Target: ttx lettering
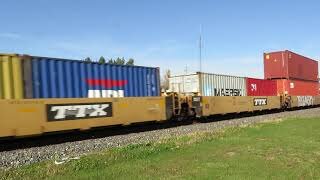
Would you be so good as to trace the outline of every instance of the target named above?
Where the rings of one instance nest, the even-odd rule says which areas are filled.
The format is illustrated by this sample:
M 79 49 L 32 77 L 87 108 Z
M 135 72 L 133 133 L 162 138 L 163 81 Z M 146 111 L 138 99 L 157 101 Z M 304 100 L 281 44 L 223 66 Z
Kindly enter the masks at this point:
M 265 98 L 261 98 L 259 99 L 254 99 L 254 106 L 260 106 L 267 105 L 267 99 Z
M 107 104 L 95 104 L 79 105 L 75 105 L 55 106 L 56 105 L 51 106 L 49 112 L 48 111 L 50 117 L 50 113 L 51 115 L 50 119 L 58 120 L 67 119 L 65 120 L 72 119 L 91 118 L 98 117 L 109 117 L 112 115 L 111 106 L 113 106 L 109 103 L 105 103 Z

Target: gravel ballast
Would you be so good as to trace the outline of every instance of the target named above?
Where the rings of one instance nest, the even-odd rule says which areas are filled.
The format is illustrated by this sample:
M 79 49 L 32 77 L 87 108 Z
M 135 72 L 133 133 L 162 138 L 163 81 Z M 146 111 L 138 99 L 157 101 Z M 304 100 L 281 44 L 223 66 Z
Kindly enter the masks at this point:
M 320 108 L 314 108 L 310 109 L 291 111 L 256 116 L 240 118 L 207 123 L 200 123 L 180 126 L 171 128 L 148 131 L 145 132 L 131 133 L 123 135 L 118 135 L 94 139 L 88 139 L 84 140 L 51 145 L 6 151 L 0 152 L 0 166 L 2 169 L 6 169 L 48 160 L 60 160 L 66 157 L 76 157 L 108 148 L 117 147 L 132 144 L 146 143 L 156 141 L 165 138 L 186 135 L 197 132 L 213 132 L 225 127 L 233 127 L 253 124 L 267 120 L 279 119 L 279 118 L 312 117 L 320 117 Z

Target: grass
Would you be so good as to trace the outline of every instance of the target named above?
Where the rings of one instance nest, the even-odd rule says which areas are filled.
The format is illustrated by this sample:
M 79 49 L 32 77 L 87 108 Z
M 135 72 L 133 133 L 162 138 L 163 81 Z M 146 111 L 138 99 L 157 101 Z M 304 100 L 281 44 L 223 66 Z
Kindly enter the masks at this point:
M 95 154 L 84 156 L 79 160 L 73 160 L 61 165 L 56 165 L 51 161 L 39 163 L 5 171 L 0 171 L 0 179 L 320 179 L 320 118 L 308 119 L 290 119 L 283 121 L 275 121 L 247 127 L 227 129 L 221 132 L 215 133 L 199 133 L 149 144 L 131 145 L 124 147 L 111 149 Z

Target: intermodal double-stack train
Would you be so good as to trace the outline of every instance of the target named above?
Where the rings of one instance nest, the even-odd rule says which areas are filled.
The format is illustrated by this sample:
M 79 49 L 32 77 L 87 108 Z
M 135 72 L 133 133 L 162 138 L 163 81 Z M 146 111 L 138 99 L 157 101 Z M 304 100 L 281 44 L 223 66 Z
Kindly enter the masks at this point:
M 159 68 L 105 64 L 75 60 L 32 56 L 15 54 L 0 54 L 0 138 L 33 136 L 53 132 L 62 132 L 72 130 L 85 130 L 97 127 L 102 127 L 116 125 L 127 125 L 135 123 L 154 121 L 165 121 L 182 120 L 190 118 L 202 118 L 220 114 L 263 111 L 281 109 L 289 109 L 299 107 L 308 107 L 320 105 L 319 86 L 318 79 L 314 80 L 314 76 L 318 77 L 318 65 L 312 75 L 290 76 L 291 70 L 287 64 L 287 77 L 281 77 L 281 72 L 277 77 L 267 78 L 263 80 L 202 73 L 198 73 L 190 76 L 184 75 L 170 78 L 170 91 L 164 94 L 160 93 L 160 77 Z M 306 83 L 316 84 L 316 90 L 311 92 L 307 91 L 298 92 L 289 90 L 295 88 L 289 83 L 288 87 L 283 85 L 285 80 L 290 82 L 306 80 Z M 274 62 L 280 61 L 281 67 L 283 59 L 276 54 L 269 53 L 264 55 L 266 60 L 270 59 Z M 289 51 L 283 51 L 282 53 L 292 53 L 288 61 L 294 61 L 291 56 L 296 55 Z M 305 63 L 298 65 L 298 71 L 303 71 Z M 274 86 L 275 90 L 262 90 Z M 310 67 L 306 73 L 310 73 Z M 299 80 L 299 76 L 305 78 Z

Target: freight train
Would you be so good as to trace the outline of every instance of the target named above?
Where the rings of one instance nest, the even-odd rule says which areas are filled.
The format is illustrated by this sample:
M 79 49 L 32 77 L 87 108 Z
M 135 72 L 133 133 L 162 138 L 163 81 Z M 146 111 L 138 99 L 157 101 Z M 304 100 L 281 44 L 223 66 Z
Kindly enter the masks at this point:
M 262 111 L 280 109 L 287 109 L 320 105 L 320 96 L 307 94 L 297 96 L 288 94 L 272 95 L 247 96 L 246 87 L 243 83 L 244 79 L 236 77 L 239 81 L 234 81 L 230 75 L 231 83 L 224 81 L 222 75 L 218 79 L 220 90 L 215 92 L 213 86 L 203 86 L 201 78 L 198 87 L 197 92 L 185 93 L 172 91 L 166 95 L 160 96 L 160 77 L 158 68 L 104 64 L 54 58 L 32 56 L 13 54 L 0 54 L 0 138 L 33 136 L 53 132 L 62 132 L 72 130 L 85 130 L 97 127 L 102 127 L 116 125 L 128 125 L 134 123 L 153 121 L 165 121 L 182 120 L 190 118 L 204 118 L 219 114 L 224 114 Z M 208 80 L 214 81 L 213 76 L 209 75 Z M 236 89 L 240 87 L 239 91 L 225 89 Z M 201 72 L 196 76 L 202 76 Z

